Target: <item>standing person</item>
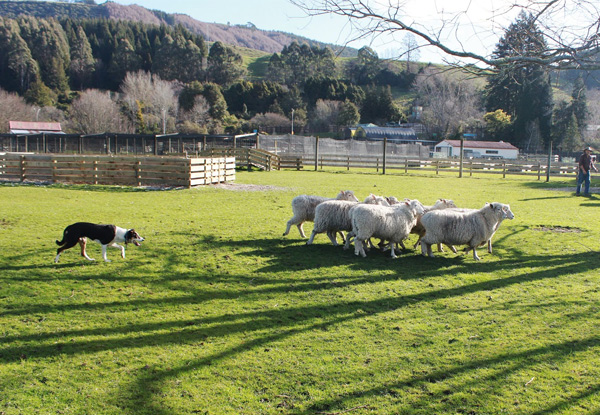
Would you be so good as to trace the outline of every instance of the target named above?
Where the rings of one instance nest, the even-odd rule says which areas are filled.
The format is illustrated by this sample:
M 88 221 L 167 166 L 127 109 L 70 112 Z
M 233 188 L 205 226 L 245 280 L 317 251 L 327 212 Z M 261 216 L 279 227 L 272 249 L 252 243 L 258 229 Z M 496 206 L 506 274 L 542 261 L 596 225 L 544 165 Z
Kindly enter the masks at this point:
M 590 188 L 591 169 L 598 171 L 596 167 L 593 162 L 591 155 L 592 149 L 591 147 L 588 147 L 583 150 L 583 153 L 580 157 L 578 165 L 578 174 L 577 181 L 576 196 L 580 195 L 581 186 L 585 181 L 584 196 L 589 196 Z

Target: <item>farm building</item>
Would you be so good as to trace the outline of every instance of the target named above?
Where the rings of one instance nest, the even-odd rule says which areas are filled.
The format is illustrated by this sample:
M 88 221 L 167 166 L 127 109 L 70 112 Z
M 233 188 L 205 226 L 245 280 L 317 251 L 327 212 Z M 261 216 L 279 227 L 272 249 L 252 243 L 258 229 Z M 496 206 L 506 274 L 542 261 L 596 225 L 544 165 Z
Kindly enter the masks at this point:
M 497 142 L 489 141 L 464 141 L 464 157 L 485 158 L 494 158 L 517 159 L 519 152 L 518 148 L 509 143 L 501 141 Z M 434 150 L 434 155 L 440 155 L 443 157 L 458 157 L 460 154 L 461 140 L 444 140 L 435 145 Z
M 10 133 L 15 134 L 38 134 L 45 133 L 60 134 L 64 134 L 61 127 L 60 123 L 56 122 L 36 122 L 14 121 L 9 121 L 9 125 Z

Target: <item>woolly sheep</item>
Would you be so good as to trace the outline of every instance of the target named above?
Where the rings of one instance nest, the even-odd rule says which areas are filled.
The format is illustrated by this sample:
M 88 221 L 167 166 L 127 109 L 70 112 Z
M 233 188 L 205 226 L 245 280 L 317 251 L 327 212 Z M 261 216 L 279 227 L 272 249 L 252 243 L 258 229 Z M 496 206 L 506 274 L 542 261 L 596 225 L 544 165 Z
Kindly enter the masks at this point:
M 425 234 L 421 240 L 422 255 L 432 257 L 431 244 L 443 243 L 449 245 L 468 245 L 467 252 L 472 248 L 474 260 L 480 260 L 475 249 L 489 240 L 496 231 L 500 222 L 504 219 L 513 219 L 514 215 L 507 204 L 493 202 L 478 210 L 455 209 L 433 210 L 423 215 L 421 222 L 425 229 Z
M 392 258 L 396 258 L 395 248 L 395 244 L 399 243 L 409 235 L 411 229 L 415 226 L 418 216 L 424 213 L 423 205 L 417 200 L 413 200 L 390 206 L 370 205 L 356 205 L 351 211 L 352 227 L 352 231 L 355 236 L 355 254 L 366 257 L 364 245 L 369 238 L 374 237 L 390 242 Z
M 287 223 L 286 230 L 283 235 L 284 236 L 288 235 L 292 225 L 296 225 L 302 237 L 305 238 L 306 236 L 303 229 L 303 223 L 307 221 L 314 221 L 315 211 L 316 206 L 325 201 L 330 200 L 344 200 L 358 202 L 358 200 L 352 191 L 348 190 L 340 191 L 340 192 L 335 199 L 318 196 L 306 195 L 300 195 L 293 198 L 292 203 L 293 216 Z
M 312 244 L 315 236 L 320 233 L 325 232 L 335 247 L 339 245 L 336 238 L 336 233 L 340 232 L 344 241 L 346 240 L 343 236 L 342 231 L 352 231 L 352 225 L 350 215 L 350 210 L 359 203 L 341 200 L 330 200 L 321 203 L 315 208 L 314 227 L 307 244 L 308 245 Z M 375 204 L 389 206 L 385 198 L 371 194 L 370 196 L 365 199 L 363 203 L 368 204 Z
M 438 199 L 433 206 L 424 206 L 425 212 L 426 213 L 433 210 L 457 208 L 457 207 L 453 201 L 449 199 Z M 417 248 L 425 231 L 425 230 L 421 222 L 421 217 L 419 217 L 415 226 L 411 231 L 411 233 L 419 235 L 419 237 L 413 248 Z M 438 246 L 438 250 L 441 251 L 443 250 L 440 243 Z M 452 250 L 456 253 L 454 249 Z

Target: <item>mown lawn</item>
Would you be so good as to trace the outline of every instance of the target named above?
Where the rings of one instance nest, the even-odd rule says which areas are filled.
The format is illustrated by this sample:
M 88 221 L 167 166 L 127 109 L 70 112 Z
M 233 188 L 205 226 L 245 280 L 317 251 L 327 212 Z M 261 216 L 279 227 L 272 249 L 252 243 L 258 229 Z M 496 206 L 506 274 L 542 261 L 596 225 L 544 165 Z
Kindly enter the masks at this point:
M 285 172 L 238 172 L 235 186 L 163 191 L 76 186 L 0 186 L 0 414 L 373 414 L 600 414 L 600 294 L 598 197 L 575 198 L 573 180 L 544 182 L 521 178 L 380 175 L 355 172 Z M 313 246 L 305 246 L 295 227 L 287 237 L 281 236 L 291 215 L 290 200 L 302 192 L 333 197 L 341 189 L 352 189 L 362 199 L 370 193 L 416 198 L 429 205 L 441 197 L 452 198 L 458 206 L 477 208 L 492 200 L 510 204 L 516 218 L 503 223 L 494 240 L 494 254 L 479 250 L 482 261 L 445 251 L 430 260 L 409 249 L 394 261 L 388 254 L 370 251 L 365 259 L 331 245 L 325 235 L 318 235 Z M 85 261 L 74 248 L 64 253 L 59 264 L 52 263 L 64 226 L 77 221 L 111 223 L 134 228 L 147 239 L 141 247 L 128 246 L 126 259 L 120 259 L 118 249 L 109 249 L 110 263 Z M 89 255 L 101 260 L 99 244 L 89 243 Z

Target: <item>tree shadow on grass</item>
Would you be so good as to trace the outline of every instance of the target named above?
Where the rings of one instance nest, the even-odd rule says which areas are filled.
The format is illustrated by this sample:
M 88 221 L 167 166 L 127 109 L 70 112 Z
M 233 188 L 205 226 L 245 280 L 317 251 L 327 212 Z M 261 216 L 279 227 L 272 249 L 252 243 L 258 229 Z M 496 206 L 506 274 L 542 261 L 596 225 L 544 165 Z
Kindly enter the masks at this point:
M 209 339 L 224 339 L 233 334 L 251 333 L 255 338 L 167 370 L 156 369 L 149 373 L 141 373 L 126 392 L 125 413 L 169 414 L 170 410 L 150 398 L 170 380 L 181 374 L 224 361 L 229 358 L 305 332 L 327 329 L 332 326 L 395 310 L 441 299 L 459 298 L 477 292 L 488 292 L 519 284 L 596 270 L 600 267 L 600 259 L 588 253 L 545 255 L 508 254 L 505 258 L 479 263 L 465 257 L 428 259 L 409 253 L 394 261 L 385 254 L 359 258 L 334 246 L 306 246 L 292 241 L 270 240 L 233 240 L 209 236 L 197 239 L 196 244 L 218 254 L 235 243 L 235 255 L 262 258 L 268 262 L 256 271 L 258 275 L 225 272 L 225 267 L 215 273 L 214 278 L 228 283 L 226 287 L 209 289 L 204 284 L 183 294 L 167 298 L 128 299 L 98 303 L 88 301 L 77 304 L 36 304 L 2 311 L 1 315 L 28 315 L 76 311 L 90 312 L 151 307 L 175 308 L 217 300 L 235 300 L 246 295 L 270 297 L 274 294 L 322 292 L 326 290 L 404 279 L 424 279 L 423 291 L 405 295 L 392 294 L 369 300 L 350 300 L 338 297 L 315 305 L 289 306 L 264 310 L 230 313 L 225 309 L 216 316 L 183 318 L 98 328 L 67 330 L 4 337 L 0 351 L 0 362 L 14 362 L 24 359 L 47 359 L 62 356 L 86 355 L 103 351 L 190 344 L 194 345 Z M 315 403 L 306 413 L 332 408 L 341 409 L 354 399 L 383 392 L 390 389 L 403 389 L 427 379 L 442 379 L 475 370 L 482 365 L 498 365 L 510 360 L 564 358 L 570 353 L 599 345 L 598 338 L 591 337 L 583 342 L 566 342 L 525 352 L 477 360 L 464 366 L 448 368 L 366 390 L 356 390 L 336 399 Z M 151 284 L 179 291 L 174 282 L 198 279 L 197 270 L 177 271 L 182 263 L 194 264 L 195 258 L 178 256 L 170 247 L 158 247 L 153 253 L 163 264 Z M 449 275 L 449 267 L 453 273 L 469 272 L 488 273 L 493 276 L 500 271 L 512 270 L 509 277 L 486 279 L 457 287 L 432 289 L 425 284 L 427 278 Z M 115 276 L 115 266 L 93 267 L 98 279 L 120 279 L 128 276 Z M 347 275 L 336 275 L 334 285 L 326 269 L 345 265 L 352 271 Z M 310 274 L 298 279 L 280 275 L 294 265 Z M 38 269 L 41 276 L 44 267 L 35 266 L 32 270 Z M 90 276 L 80 276 L 73 279 L 86 279 Z

